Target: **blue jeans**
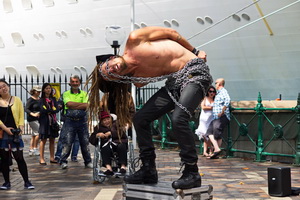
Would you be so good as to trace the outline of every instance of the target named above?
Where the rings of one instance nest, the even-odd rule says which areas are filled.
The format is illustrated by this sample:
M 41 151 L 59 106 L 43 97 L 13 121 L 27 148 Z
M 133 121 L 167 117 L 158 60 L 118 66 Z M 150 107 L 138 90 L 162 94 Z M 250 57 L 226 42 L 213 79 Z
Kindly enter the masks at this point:
M 86 165 L 91 162 L 91 157 L 90 152 L 88 146 L 89 142 L 89 138 L 88 127 L 86 117 L 81 120 L 73 120 L 67 117 L 66 118 L 63 127 L 64 134 L 62 136 L 62 147 L 63 145 L 62 153 L 60 161 L 60 163 L 67 163 L 67 159 L 69 156 L 71 151 L 72 145 L 74 142 L 76 138 L 77 135 L 78 137 L 79 143 L 81 148 L 81 152 L 84 160 L 85 165 Z
M 62 140 L 63 136 L 62 135 L 66 133 L 62 129 L 60 133 L 60 135 L 57 145 L 57 149 L 55 155 L 55 159 L 59 161 L 61 158 L 62 151 L 63 147 L 63 143 Z M 71 159 L 74 160 L 72 159 L 77 159 L 77 156 L 79 151 L 79 147 L 80 143 L 79 142 L 78 135 L 76 135 L 75 140 L 72 147 Z

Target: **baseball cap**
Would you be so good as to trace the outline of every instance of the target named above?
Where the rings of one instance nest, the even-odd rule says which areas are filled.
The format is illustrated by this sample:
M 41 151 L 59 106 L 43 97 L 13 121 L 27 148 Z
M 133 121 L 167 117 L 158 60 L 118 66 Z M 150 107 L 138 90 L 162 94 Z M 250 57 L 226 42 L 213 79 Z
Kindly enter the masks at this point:
M 100 115 L 100 120 L 105 119 L 103 118 L 111 117 L 107 112 L 103 111 L 102 111 Z

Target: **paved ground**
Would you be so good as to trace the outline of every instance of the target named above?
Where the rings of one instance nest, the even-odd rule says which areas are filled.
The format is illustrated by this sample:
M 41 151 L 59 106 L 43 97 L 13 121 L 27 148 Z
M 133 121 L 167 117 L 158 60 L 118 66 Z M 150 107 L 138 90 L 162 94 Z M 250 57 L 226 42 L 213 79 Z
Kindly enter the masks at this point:
M 0 199 L 18 200 L 33 199 L 41 200 L 44 199 L 90 200 L 94 199 L 99 200 L 118 200 L 122 199 L 122 179 L 112 179 L 100 184 L 93 184 L 92 175 L 92 169 L 85 169 L 81 155 L 79 155 L 79 163 L 70 162 L 68 170 L 62 170 L 59 165 L 49 163 L 49 154 L 47 149 L 46 154 L 46 160 L 48 163 L 46 166 L 41 166 L 38 161 L 38 157 L 34 156 L 32 157 L 28 156 L 29 135 L 24 137 L 26 146 L 25 151 L 25 157 L 28 167 L 30 179 L 37 189 L 33 190 L 24 190 L 22 177 L 17 170 L 16 161 L 12 168 L 16 170 L 11 172 L 11 180 L 12 188 L 8 191 L 0 191 Z M 261 163 L 244 160 L 237 158 L 211 160 L 199 155 L 199 160 L 200 172 L 202 176 L 202 184 L 206 185 L 211 184 L 213 187 L 213 199 L 285 199 L 291 199 L 293 200 L 300 199 L 300 196 L 292 196 L 281 198 L 271 197 L 268 195 L 267 174 L 267 168 L 271 166 L 282 167 L 291 167 L 292 181 L 292 187 L 300 187 L 300 168 L 286 164 L 270 162 Z M 177 150 L 157 150 L 157 165 L 159 176 L 159 181 L 172 181 L 178 178 L 181 174 L 177 174 L 179 170 L 179 159 Z M 1 173 L 0 178 L 0 185 L 4 181 Z

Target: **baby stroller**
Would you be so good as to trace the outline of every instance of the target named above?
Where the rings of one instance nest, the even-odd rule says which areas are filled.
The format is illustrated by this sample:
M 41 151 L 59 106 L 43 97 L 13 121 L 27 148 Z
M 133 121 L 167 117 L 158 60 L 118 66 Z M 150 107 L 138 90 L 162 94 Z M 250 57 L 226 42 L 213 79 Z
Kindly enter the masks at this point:
M 117 162 L 118 158 L 116 153 L 113 153 L 112 162 L 112 167 L 114 174 L 113 176 L 106 176 L 104 173 L 105 168 L 103 166 L 101 155 L 101 141 L 99 138 L 98 143 L 99 144 L 95 146 L 93 164 L 93 180 L 100 183 L 104 182 L 106 178 L 110 178 L 114 177 L 115 178 L 119 178 L 123 176 L 123 175 L 117 172 L 118 170 Z M 134 158 L 134 149 L 131 137 L 129 136 L 127 131 L 128 143 L 128 147 L 127 156 L 128 162 L 127 167 L 129 175 L 134 173 L 136 168 L 138 167 L 138 158 Z

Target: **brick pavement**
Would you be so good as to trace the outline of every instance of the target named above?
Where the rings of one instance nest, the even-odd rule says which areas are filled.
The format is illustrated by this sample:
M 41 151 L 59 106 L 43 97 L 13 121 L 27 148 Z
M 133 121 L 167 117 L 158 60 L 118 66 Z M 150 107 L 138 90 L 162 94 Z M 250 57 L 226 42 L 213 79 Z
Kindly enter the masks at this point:
M 92 169 L 85 169 L 82 158 L 79 152 L 79 163 L 69 162 L 68 170 L 62 170 L 58 164 L 49 164 L 49 157 L 48 144 L 45 152 L 47 164 L 46 166 L 39 165 L 39 161 L 37 156 L 28 157 L 28 146 L 30 136 L 24 136 L 26 147 L 24 153 L 28 167 L 30 179 L 37 189 L 33 190 L 23 190 L 23 181 L 18 171 L 11 172 L 11 180 L 12 188 L 8 191 L 0 191 L 0 200 L 9 199 L 23 200 L 30 199 L 40 200 L 45 199 L 57 199 L 88 200 L 93 199 L 98 200 L 118 200 L 122 199 L 122 179 L 116 179 L 107 180 L 101 184 L 93 184 L 92 177 Z M 293 200 L 300 199 L 300 196 L 291 196 L 283 198 L 270 197 L 268 194 L 267 175 L 267 168 L 271 166 L 282 167 L 290 167 L 292 176 L 292 187 L 300 187 L 300 168 L 287 164 L 268 162 L 261 163 L 237 158 L 211 160 L 199 155 L 199 161 L 198 163 L 202 177 L 202 184 L 206 185 L 211 184 L 214 188 L 212 194 L 214 199 L 276 199 Z M 174 150 L 161 150 L 157 149 L 157 165 L 159 181 L 174 181 L 180 176 L 179 172 L 179 160 L 178 151 Z M 3 184 L 3 178 L 1 173 L 0 178 L 0 184 Z M 13 168 L 17 170 L 16 162 L 14 162 Z M 93 152 L 92 146 L 90 151 Z

